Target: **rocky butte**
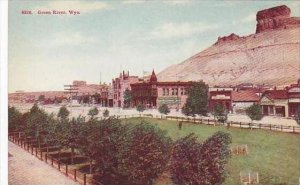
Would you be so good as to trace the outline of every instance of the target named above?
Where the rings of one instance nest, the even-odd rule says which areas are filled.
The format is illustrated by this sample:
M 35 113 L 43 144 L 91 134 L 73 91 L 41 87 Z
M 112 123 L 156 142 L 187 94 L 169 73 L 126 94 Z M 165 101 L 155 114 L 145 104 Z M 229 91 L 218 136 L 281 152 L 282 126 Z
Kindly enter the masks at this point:
M 299 46 L 300 36 L 300 17 L 290 17 L 291 10 L 283 4 L 282 6 L 275 7 L 257 12 L 256 19 L 257 20 L 256 33 L 245 37 L 241 37 L 233 33 L 228 36 L 218 38 L 217 42 L 208 48 L 198 53 L 179 64 L 170 66 L 157 75 L 160 81 L 176 81 L 203 80 L 211 86 L 216 85 L 237 85 L 243 83 L 278 85 L 287 85 L 296 82 L 300 77 L 300 50 Z

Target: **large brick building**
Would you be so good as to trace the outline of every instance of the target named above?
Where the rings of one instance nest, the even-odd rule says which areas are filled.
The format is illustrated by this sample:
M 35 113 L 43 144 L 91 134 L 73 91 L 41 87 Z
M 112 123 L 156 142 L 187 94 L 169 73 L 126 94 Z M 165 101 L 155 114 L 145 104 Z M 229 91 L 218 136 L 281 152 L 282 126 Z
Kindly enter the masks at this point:
M 113 107 L 124 107 L 124 93 L 126 89 L 131 90 L 131 84 L 139 82 L 139 80 L 138 76 L 130 76 L 128 71 L 126 74 L 123 70 L 123 73 L 120 73 L 119 77 L 112 80 L 112 84 L 113 100 Z
M 187 95 L 187 90 L 192 84 L 192 82 L 158 82 L 154 70 L 153 71 L 148 81 L 144 81 L 136 83 L 131 84 L 132 100 L 132 106 L 135 106 L 139 104 L 143 104 L 148 108 L 156 108 L 163 104 L 167 104 L 169 108 L 177 109 L 181 109 L 186 101 Z

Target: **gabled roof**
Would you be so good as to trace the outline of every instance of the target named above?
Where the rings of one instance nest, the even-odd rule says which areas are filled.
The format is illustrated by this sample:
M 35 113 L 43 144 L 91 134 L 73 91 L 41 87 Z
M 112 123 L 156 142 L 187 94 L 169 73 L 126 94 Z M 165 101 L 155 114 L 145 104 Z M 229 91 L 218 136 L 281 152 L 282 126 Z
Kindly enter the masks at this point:
M 239 102 L 257 102 L 259 101 L 259 97 L 256 95 L 255 91 L 249 90 L 250 91 L 247 90 L 243 91 L 232 91 L 232 101 Z
M 274 100 L 275 99 L 288 99 L 288 94 L 286 90 L 270 90 L 266 91 L 263 95 L 263 96 L 267 96 L 269 98 Z

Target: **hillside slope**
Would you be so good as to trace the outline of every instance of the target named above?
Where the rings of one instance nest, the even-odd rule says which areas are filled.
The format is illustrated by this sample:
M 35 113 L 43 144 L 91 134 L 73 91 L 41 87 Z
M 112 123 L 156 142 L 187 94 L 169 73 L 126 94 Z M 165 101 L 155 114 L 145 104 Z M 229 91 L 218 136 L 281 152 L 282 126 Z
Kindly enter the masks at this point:
M 276 85 L 284 85 L 294 83 L 300 76 L 300 49 L 299 45 L 300 39 L 299 18 L 293 18 L 289 17 L 289 13 L 285 16 L 279 15 L 279 21 L 287 24 L 281 25 L 277 27 L 271 27 L 265 26 L 265 17 L 261 21 L 260 12 L 257 15 L 258 26 L 257 33 L 246 37 L 239 37 L 238 35 L 232 34 L 226 37 L 222 37 L 212 46 L 177 65 L 170 66 L 158 74 L 159 81 L 176 81 L 203 80 L 210 85 L 237 85 L 243 83 L 265 84 Z M 276 14 L 274 19 L 278 20 L 278 16 Z M 270 9 L 277 12 L 276 8 Z M 263 10 L 264 16 L 267 10 Z

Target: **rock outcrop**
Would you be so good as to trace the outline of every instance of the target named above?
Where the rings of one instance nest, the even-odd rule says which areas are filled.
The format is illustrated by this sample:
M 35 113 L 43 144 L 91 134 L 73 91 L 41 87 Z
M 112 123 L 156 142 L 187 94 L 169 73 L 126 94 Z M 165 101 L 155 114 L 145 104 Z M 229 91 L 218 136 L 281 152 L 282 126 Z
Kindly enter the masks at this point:
M 286 29 L 288 28 L 300 26 L 300 18 L 290 17 L 291 10 L 285 5 L 281 5 L 283 6 L 279 6 L 259 11 L 256 16 L 257 24 L 256 29 L 256 33 L 260 33 L 264 31 L 276 29 Z
M 211 86 L 216 85 L 237 85 L 243 83 L 278 85 L 288 85 L 297 81 L 300 77 L 300 28 L 297 26 L 299 18 L 290 18 L 290 8 L 284 6 L 279 6 L 282 8 L 276 7 L 258 12 L 258 29 L 256 34 L 243 37 L 234 34 L 224 37 L 219 37 L 217 42 L 210 47 L 198 53 L 179 64 L 168 67 L 157 75 L 159 81 L 194 81 L 203 80 Z M 266 20 L 274 20 L 268 25 Z

